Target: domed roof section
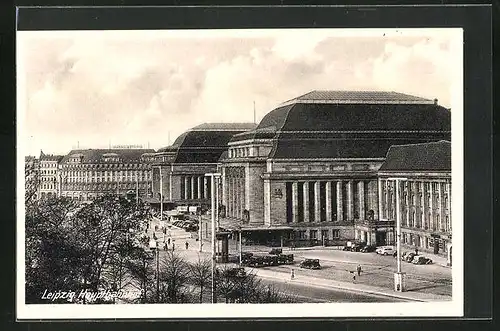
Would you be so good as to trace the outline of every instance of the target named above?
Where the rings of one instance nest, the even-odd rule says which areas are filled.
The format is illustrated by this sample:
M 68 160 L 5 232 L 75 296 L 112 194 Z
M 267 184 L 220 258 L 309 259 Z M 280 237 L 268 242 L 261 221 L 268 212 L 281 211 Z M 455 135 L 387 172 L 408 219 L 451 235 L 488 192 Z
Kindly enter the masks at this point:
M 419 97 L 396 92 L 368 91 L 313 91 L 283 103 L 264 117 L 255 130 L 234 136 L 232 141 L 239 141 L 257 137 L 273 139 L 273 148 L 268 157 L 281 159 L 292 158 L 384 158 L 389 147 L 398 144 L 425 143 L 440 140 L 449 140 L 451 135 L 451 111 L 437 104 L 437 100 L 430 100 Z
M 227 144 L 234 135 L 256 128 L 256 124 L 252 123 L 205 123 L 190 129 L 179 136 L 172 145 L 159 150 L 159 152 L 176 152 L 177 154 L 174 162 L 179 163 L 212 163 L 217 162 L 223 151 L 227 149 Z
M 396 92 L 364 91 L 313 91 L 296 98 L 287 101 L 266 115 L 258 125 L 258 129 L 265 128 L 273 128 L 284 131 L 355 131 L 378 130 L 451 130 L 450 114 L 449 110 L 437 104 L 437 100 L 430 100 L 419 97 Z

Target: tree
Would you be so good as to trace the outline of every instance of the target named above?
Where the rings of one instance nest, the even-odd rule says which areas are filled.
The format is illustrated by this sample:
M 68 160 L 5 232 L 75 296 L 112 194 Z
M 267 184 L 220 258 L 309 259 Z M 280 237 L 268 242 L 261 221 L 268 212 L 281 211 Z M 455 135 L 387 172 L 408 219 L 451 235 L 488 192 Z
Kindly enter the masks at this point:
M 199 288 L 199 303 L 203 303 L 203 295 L 205 291 L 211 287 L 211 261 L 208 259 L 203 259 L 199 258 L 196 262 L 189 264 L 190 274 L 190 279 L 191 283 Z
M 189 290 L 188 285 L 190 273 L 189 265 L 176 251 L 167 251 L 160 263 L 161 268 L 160 271 L 161 302 L 174 303 L 184 303 L 189 301 Z
M 143 227 L 147 213 L 145 205 L 118 196 L 107 196 L 96 199 L 91 203 L 82 206 L 67 198 L 54 198 L 26 205 L 26 301 L 30 303 L 43 302 L 40 297 L 45 289 L 50 290 L 67 289 L 116 290 L 118 285 L 124 286 L 126 260 L 131 258 L 136 239 Z
M 73 219 L 74 234 L 82 245 L 81 249 L 85 256 L 86 266 L 84 277 L 84 281 L 92 290 L 97 291 L 101 289 L 110 289 L 112 283 L 107 280 L 105 271 L 113 266 L 113 262 L 123 264 L 123 259 L 128 257 L 132 249 L 130 242 L 132 236 L 137 236 L 143 227 L 143 223 L 147 216 L 147 211 L 144 205 L 135 203 L 135 200 L 119 196 L 108 195 L 99 198 L 79 210 Z

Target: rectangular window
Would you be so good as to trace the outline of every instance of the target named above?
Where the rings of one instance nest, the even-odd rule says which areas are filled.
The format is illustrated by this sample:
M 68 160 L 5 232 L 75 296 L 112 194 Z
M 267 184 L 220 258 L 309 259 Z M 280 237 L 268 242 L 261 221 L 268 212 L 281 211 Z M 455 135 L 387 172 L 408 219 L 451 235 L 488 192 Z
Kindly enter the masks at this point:
M 310 230 L 310 238 L 313 239 L 317 239 L 317 232 L 319 231 L 315 230 Z
M 340 230 L 335 230 L 335 228 L 332 232 L 333 236 L 333 238 L 337 239 L 340 238 Z
M 329 239 L 329 231 L 327 230 L 323 230 L 321 231 L 322 235 L 322 239 L 327 240 Z

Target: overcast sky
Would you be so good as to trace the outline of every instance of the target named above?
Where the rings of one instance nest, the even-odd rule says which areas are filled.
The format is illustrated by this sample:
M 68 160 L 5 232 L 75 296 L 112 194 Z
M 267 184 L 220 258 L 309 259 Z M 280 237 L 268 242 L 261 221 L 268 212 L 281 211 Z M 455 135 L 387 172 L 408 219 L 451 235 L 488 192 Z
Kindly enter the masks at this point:
M 282 102 L 313 90 L 384 90 L 401 92 L 437 100 L 445 107 L 452 107 L 451 91 L 460 82 L 462 42 L 461 30 L 369 30 L 310 29 L 305 30 L 139 31 L 18 32 L 18 119 L 21 123 L 19 134 L 26 154 L 39 155 L 41 148 L 46 153 L 66 154 L 79 143 L 80 148 L 106 148 L 110 145 L 139 144 L 156 149 L 168 145 L 168 131 L 172 141 L 186 129 L 205 122 L 253 122 L 253 100 L 256 105 L 257 121 Z

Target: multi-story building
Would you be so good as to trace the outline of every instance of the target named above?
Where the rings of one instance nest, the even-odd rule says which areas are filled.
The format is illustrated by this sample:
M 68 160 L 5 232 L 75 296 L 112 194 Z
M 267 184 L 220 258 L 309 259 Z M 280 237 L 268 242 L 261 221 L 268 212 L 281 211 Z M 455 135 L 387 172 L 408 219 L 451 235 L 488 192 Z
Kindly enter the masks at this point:
M 227 150 L 229 141 L 233 135 L 254 129 L 256 125 L 252 123 L 206 123 L 195 127 L 180 135 L 171 146 L 159 149 L 155 156 L 155 163 L 153 169 L 153 201 L 159 203 L 162 198 L 164 202 L 169 202 L 173 205 L 209 206 L 211 196 L 211 182 L 204 174 L 217 171 L 218 160 L 223 152 Z
M 348 239 L 356 239 L 372 244 L 383 244 L 391 241 L 392 221 L 379 218 L 378 187 L 377 173 L 384 161 L 389 147 L 396 144 L 424 143 L 451 138 L 450 110 L 438 105 L 436 100 L 429 100 L 396 92 L 314 91 L 284 103 L 267 114 L 254 130 L 235 135 L 229 143 L 227 157 L 222 158 L 220 167 L 223 179 L 222 202 L 226 211 L 226 227 L 233 225 L 255 235 L 254 240 L 277 240 L 284 236 L 296 243 L 303 242 L 336 242 Z
M 449 263 L 451 263 L 451 235 L 452 231 L 451 212 L 451 143 L 447 140 L 438 142 L 392 146 L 387 153 L 387 158 L 379 170 L 380 204 L 380 217 L 394 222 L 396 218 L 397 208 L 396 200 L 399 195 L 399 212 L 401 224 L 401 242 L 403 247 L 440 254 L 447 255 Z M 399 190 L 396 195 L 396 183 L 400 183 Z
M 33 156 L 26 156 L 25 159 L 25 202 L 32 201 L 38 199 L 39 175 L 39 161 Z
M 150 195 L 152 184 L 151 162 L 153 161 L 155 151 L 152 149 L 95 149 L 73 150 L 61 159 L 60 166 L 58 192 L 58 196 L 68 197 L 81 200 L 90 200 L 98 196 L 106 194 L 126 194 L 130 192 L 137 192 L 141 196 L 146 196 Z
M 57 180 L 59 175 L 59 163 L 64 157 L 60 155 L 53 155 L 45 154 L 41 151 L 39 159 L 39 176 L 38 197 L 42 199 L 53 197 L 56 197 L 58 192 L 58 184 Z

